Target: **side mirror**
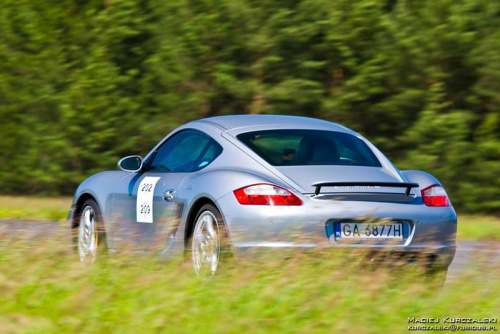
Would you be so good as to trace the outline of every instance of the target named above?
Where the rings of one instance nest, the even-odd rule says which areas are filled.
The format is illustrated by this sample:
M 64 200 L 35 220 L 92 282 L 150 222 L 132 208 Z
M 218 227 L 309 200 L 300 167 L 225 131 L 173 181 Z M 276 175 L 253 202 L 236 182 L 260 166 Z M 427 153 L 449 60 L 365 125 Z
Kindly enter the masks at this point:
M 136 172 L 141 170 L 143 163 L 142 157 L 141 157 L 137 155 L 132 155 L 134 156 L 128 156 L 121 159 L 118 163 L 118 167 L 122 170 L 128 172 Z

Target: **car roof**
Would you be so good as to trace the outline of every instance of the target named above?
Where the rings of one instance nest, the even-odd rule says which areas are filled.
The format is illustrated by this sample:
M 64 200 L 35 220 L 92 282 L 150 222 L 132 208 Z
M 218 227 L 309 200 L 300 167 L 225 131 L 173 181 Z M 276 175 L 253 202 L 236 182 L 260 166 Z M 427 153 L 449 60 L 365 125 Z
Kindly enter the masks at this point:
M 258 129 L 259 127 L 266 128 L 274 125 L 278 127 L 290 128 L 326 130 L 346 132 L 353 132 L 353 131 L 341 125 L 323 120 L 309 117 L 282 115 L 230 115 L 226 116 L 219 116 L 202 119 L 194 122 L 200 122 L 212 124 L 228 131 L 246 127 L 251 127 L 254 129 Z

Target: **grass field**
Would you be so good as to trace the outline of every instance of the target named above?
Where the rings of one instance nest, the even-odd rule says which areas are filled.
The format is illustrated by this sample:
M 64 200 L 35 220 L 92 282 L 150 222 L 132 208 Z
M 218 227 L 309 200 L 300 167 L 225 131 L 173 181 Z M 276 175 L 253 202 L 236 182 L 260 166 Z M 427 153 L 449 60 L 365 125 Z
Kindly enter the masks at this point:
M 500 241 L 500 217 L 491 216 L 483 215 L 462 215 L 458 214 L 458 234 L 457 239 L 463 240 Z
M 80 265 L 64 231 L 47 239 L 30 240 L 19 233 L 14 240 L 0 231 L 0 333 L 343 333 L 408 333 L 408 326 L 426 325 L 408 322 L 408 318 L 432 317 L 440 319 L 439 325 L 473 325 L 443 323 L 445 317 L 500 318 L 500 265 L 476 255 L 474 263 L 459 276 L 443 287 L 437 282 L 427 278 L 420 268 L 404 267 L 405 270 L 369 267 L 354 254 L 324 252 L 291 254 L 285 259 L 267 255 L 248 261 L 228 263 L 225 270 L 211 280 L 204 281 L 194 277 L 189 261 L 184 259 L 165 262 L 155 256 L 116 254 L 109 258 L 102 258 L 94 265 L 86 268 Z M 18 219 L 37 220 L 63 221 L 71 200 L 66 198 L 46 199 L 0 197 L 0 219 Z M 459 238 L 482 240 L 489 239 L 499 240 L 499 219 L 485 216 L 460 216 Z M 487 324 L 496 328 L 500 331 L 500 324 Z
M 19 241 L 3 242 L 0 248 L 0 333 L 342 333 L 407 333 L 409 324 L 408 317 L 438 317 L 443 325 L 444 317 L 498 318 L 500 307 L 500 268 L 482 265 L 480 260 L 460 278 L 442 288 L 433 282 L 426 282 L 418 268 L 403 271 L 368 268 L 341 254 L 322 253 L 312 256 L 308 254 L 296 254 L 287 259 L 261 258 L 257 261 L 233 263 L 220 275 L 206 282 L 195 277 L 187 260 L 164 262 L 157 257 L 116 255 L 87 268 L 80 266 L 75 255 L 65 244 L 53 239 L 34 243 Z
M 4 196 L 0 196 L 0 219 L 32 220 L 35 221 L 65 221 L 70 207 L 72 199 L 68 197 L 54 198 L 20 197 Z M 462 240 L 489 240 L 500 241 L 500 217 L 481 215 L 465 215 L 459 214 L 458 234 L 458 238 Z
M 0 219 L 30 220 L 37 221 L 61 221 L 65 220 L 71 206 L 72 198 L 68 197 L 48 198 L 16 196 L 0 196 Z

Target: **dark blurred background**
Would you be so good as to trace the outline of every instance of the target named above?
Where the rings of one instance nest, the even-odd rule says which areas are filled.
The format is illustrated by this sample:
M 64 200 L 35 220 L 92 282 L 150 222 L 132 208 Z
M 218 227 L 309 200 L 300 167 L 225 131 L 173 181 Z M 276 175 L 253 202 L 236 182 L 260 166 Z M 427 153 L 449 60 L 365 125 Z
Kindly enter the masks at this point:
M 291 1 L 269 0 L 107 0 L 103 1 L 67 0 L 0 0 L 0 194 L 69 195 L 79 182 L 96 171 L 115 168 L 117 160 L 124 155 L 147 153 L 155 143 L 175 127 L 189 120 L 216 115 L 251 113 L 307 115 L 341 123 L 358 131 L 378 146 L 401 169 L 421 169 L 431 172 L 443 182 L 455 206 L 465 212 L 500 213 L 500 2 L 488 0 L 328 0 Z

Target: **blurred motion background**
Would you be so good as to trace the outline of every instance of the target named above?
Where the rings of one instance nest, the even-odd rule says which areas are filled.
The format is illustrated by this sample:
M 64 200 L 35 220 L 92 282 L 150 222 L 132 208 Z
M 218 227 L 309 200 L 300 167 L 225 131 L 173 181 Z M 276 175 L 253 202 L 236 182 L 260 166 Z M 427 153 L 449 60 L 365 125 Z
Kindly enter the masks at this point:
M 500 0 L 0 0 L 0 333 L 400 333 L 409 331 L 410 318 L 434 317 L 442 320 L 447 317 L 472 317 L 496 320 L 487 330 L 497 330 L 500 297 Z M 125 254 L 103 257 L 91 267 L 80 266 L 66 219 L 73 192 L 81 181 L 97 171 L 116 168 L 117 159 L 130 154 L 144 155 L 173 128 L 193 119 L 226 114 L 293 114 L 327 119 L 353 128 L 378 146 L 401 169 L 421 169 L 434 174 L 444 184 L 455 207 L 459 210 L 458 251 L 444 287 L 442 281 L 432 282 L 422 268 L 375 268 L 355 259 L 360 253 L 328 252 L 292 254 L 285 259 L 263 256 L 261 261 L 232 262 L 222 276 L 203 282 L 193 275 L 191 263 L 182 259 L 165 263 L 156 256 Z
M 377 145 L 401 169 L 422 169 L 436 175 L 446 187 L 454 205 L 463 212 L 500 213 L 500 2 L 488 0 L 282 0 L 56 0 L 0 0 L 0 194 L 70 195 L 84 178 L 98 171 L 115 168 L 118 158 L 131 154 L 146 154 L 154 144 L 175 127 L 193 119 L 224 114 L 290 114 L 316 117 L 340 123 L 357 130 Z

